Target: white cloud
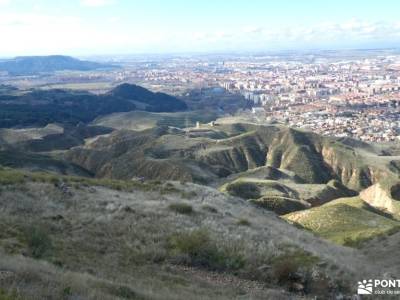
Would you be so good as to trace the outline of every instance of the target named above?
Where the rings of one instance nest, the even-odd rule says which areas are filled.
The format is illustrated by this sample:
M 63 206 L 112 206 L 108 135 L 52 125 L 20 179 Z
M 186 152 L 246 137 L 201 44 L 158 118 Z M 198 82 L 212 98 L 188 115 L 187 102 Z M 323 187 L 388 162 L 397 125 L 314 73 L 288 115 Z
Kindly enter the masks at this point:
M 123 45 L 129 38 L 125 35 L 119 33 L 112 29 L 92 27 L 81 18 L 68 16 L 63 17 L 29 13 L 23 14 L 0 14 L 0 35 L 2 39 L 1 54 L 11 56 L 26 54 L 48 54 L 78 52 L 86 52 L 100 49 L 104 53 L 108 52 L 113 45 Z
M 400 22 L 393 22 L 385 21 L 375 22 L 355 19 L 351 19 L 346 22 L 326 22 L 315 24 L 311 26 L 297 25 L 299 26 L 247 26 L 239 28 L 222 28 L 225 30 L 205 31 L 200 31 L 193 34 L 188 33 L 184 34 L 180 34 L 181 41 L 185 40 L 189 41 L 188 45 L 193 49 L 239 50 L 244 49 L 266 50 L 273 46 L 277 48 L 289 48 L 310 47 L 314 48 L 325 47 L 333 48 L 340 47 L 357 47 L 365 45 L 372 45 L 378 47 L 384 45 L 400 45 Z
M 98 7 L 107 6 L 115 3 L 115 1 L 113 0 L 81 0 L 81 4 L 82 6 L 91 7 Z M 3 0 L 0 0 L 1 1 Z
M 294 26 L 279 28 L 273 28 L 269 27 L 268 30 L 261 27 L 256 27 L 252 30 L 251 28 L 246 28 L 242 32 L 241 37 L 251 36 L 254 38 L 255 34 L 259 38 L 269 40 L 273 39 L 288 40 L 313 40 L 317 42 L 327 40 L 339 42 L 344 39 L 363 40 L 376 40 L 389 39 L 397 36 L 400 32 L 400 22 L 374 22 L 352 19 L 347 22 L 339 23 L 331 22 L 327 22 L 316 24 L 313 26 Z
M 10 0 L 0 0 L 0 6 L 6 6 L 6 5 L 10 4 Z
M 213 30 L 201 30 L 195 31 L 191 28 L 182 28 L 178 30 L 172 30 L 168 26 L 164 28 L 156 27 L 147 27 L 144 31 L 143 27 L 128 23 L 124 19 L 119 17 L 106 19 L 100 23 L 94 23 L 87 19 L 71 16 L 58 16 L 45 14 L 37 12 L 25 13 L 5 13 L 0 11 L 0 36 L 2 40 L 0 55 L 12 56 L 26 54 L 49 54 L 53 53 L 80 54 L 87 54 L 128 52 L 195 51 L 250 50 L 268 50 L 273 44 L 277 48 L 317 47 L 326 45 L 333 48 L 337 45 L 361 45 L 371 43 L 378 46 L 387 42 L 400 44 L 400 22 L 370 22 L 352 19 L 347 22 L 326 22 L 309 26 L 297 26 L 275 27 L 271 26 L 223 27 Z
M 247 26 L 243 28 L 243 32 L 246 33 L 253 34 L 251 33 L 259 34 L 257 33 L 261 33 L 265 30 L 262 27 L 258 26 Z

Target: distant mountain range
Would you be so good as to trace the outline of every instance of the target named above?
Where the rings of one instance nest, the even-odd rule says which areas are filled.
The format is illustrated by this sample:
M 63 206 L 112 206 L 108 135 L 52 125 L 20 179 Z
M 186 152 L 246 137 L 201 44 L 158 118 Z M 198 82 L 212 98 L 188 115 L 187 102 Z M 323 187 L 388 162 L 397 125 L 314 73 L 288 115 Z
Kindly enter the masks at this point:
M 154 112 L 173 112 L 186 110 L 186 103 L 174 97 L 163 93 L 154 93 L 144 88 L 135 85 L 123 84 L 104 94 L 100 95 L 96 95 L 83 91 L 72 91 L 56 89 L 52 90 L 36 90 L 21 95 L 9 94 L 0 94 L 0 127 L 29 126 L 44 126 L 51 122 L 75 124 L 81 122 L 90 122 L 99 116 L 117 112 L 126 112 L 136 110 L 140 110 Z
M 91 70 L 116 67 L 117 66 L 89 61 L 81 60 L 69 56 L 55 55 L 49 56 L 26 56 L 16 57 L 12 59 L 0 61 L 0 71 L 5 71 L 12 75 L 30 75 L 34 74 L 52 72 L 66 70 L 88 71 Z

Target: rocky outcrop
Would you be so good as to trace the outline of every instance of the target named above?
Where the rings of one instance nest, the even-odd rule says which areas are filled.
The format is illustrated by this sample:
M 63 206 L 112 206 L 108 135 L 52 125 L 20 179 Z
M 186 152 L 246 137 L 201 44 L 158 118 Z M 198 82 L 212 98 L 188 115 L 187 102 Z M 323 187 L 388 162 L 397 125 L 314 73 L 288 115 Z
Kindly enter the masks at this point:
M 383 165 L 379 166 L 374 165 L 374 161 L 369 161 L 369 159 L 375 159 L 372 157 L 368 159 L 359 154 L 354 149 L 340 145 L 326 145 L 322 147 L 321 153 L 325 163 L 330 167 L 332 171 L 343 184 L 352 189 L 360 191 L 372 185 L 389 176 L 393 175 L 391 171 Z
M 377 183 L 364 190 L 360 192 L 360 198 L 367 203 L 372 206 L 379 209 L 390 213 L 396 217 L 400 219 L 400 202 L 393 198 L 392 194 L 397 195 L 396 187 L 398 187 L 398 184 L 395 184 L 388 187 L 380 183 Z

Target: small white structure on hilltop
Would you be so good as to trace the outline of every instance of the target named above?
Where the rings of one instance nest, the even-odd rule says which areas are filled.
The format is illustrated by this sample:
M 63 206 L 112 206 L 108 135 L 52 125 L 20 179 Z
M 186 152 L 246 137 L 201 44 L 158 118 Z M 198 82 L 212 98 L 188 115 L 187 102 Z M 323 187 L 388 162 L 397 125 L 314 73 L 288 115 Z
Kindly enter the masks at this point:
M 196 123 L 196 129 L 200 129 L 200 123 L 198 120 Z
M 258 114 L 265 113 L 265 111 L 263 107 L 253 107 L 252 109 L 252 113 L 254 114 Z

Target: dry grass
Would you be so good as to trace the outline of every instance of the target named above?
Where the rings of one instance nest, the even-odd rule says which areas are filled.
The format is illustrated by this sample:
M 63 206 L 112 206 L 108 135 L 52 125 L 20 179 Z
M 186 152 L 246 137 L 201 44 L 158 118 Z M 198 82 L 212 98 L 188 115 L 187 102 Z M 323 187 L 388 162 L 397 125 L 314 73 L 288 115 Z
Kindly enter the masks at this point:
M 20 295 L 37 295 L 42 300 L 46 295 L 61 299 L 64 294 L 80 295 L 84 299 L 95 299 L 101 292 L 110 299 L 118 298 L 115 294 L 135 294 L 150 299 L 233 299 L 244 292 L 232 284 L 221 285 L 217 282 L 207 282 L 206 278 L 189 277 L 181 272 L 170 271 L 171 264 L 182 264 L 210 270 L 224 271 L 240 279 L 253 280 L 266 284 L 274 282 L 270 267 L 274 258 L 286 255 L 291 248 L 316 256 L 325 263 L 325 267 L 311 266 L 322 273 L 328 271 L 329 278 L 348 278 L 357 271 L 361 273 L 369 271 L 362 268 L 363 257 L 352 250 L 332 245 L 287 224 L 273 214 L 257 208 L 237 198 L 230 198 L 214 189 L 187 183 L 183 185 L 174 182 L 172 186 L 156 184 L 151 188 L 131 185 L 129 189 L 120 190 L 83 184 L 74 185 L 77 181 L 63 181 L 68 187 L 67 194 L 61 185 L 48 182 L 26 180 L 24 185 L 16 184 L 3 186 L 0 195 L 0 247 L 8 256 L 13 255 L 15 260 L 6 259 L 1 262 L 0 269 L 13 270 L 18 275 L 11 285 L 0 284 L 0 288 L 16 289 Z M 177 203 L 185 203 L 197 213 L 185 214 L 177 213 L 168 207 Z M 19 224 L 41 229 L 31 241 L 26 239 L 25 228 Z M 189 201 L 180 199 L 181 189 L 194 195 Z M 259 291 L 259 297 L 244 293 L 256 299 L 266 299 L 268 289 Z M 251 220 L 251 226 L 238 226 L 238 220 Z M 31 271 L 25 272 L 20 264 L 28 264 Z M 201 228 L 205 228 L 207 234 L 196 233 Z M 172 192 L 162 193 L 164 187 Z M 331 266 L 335 266 L 336 271 L 330 271 Z

